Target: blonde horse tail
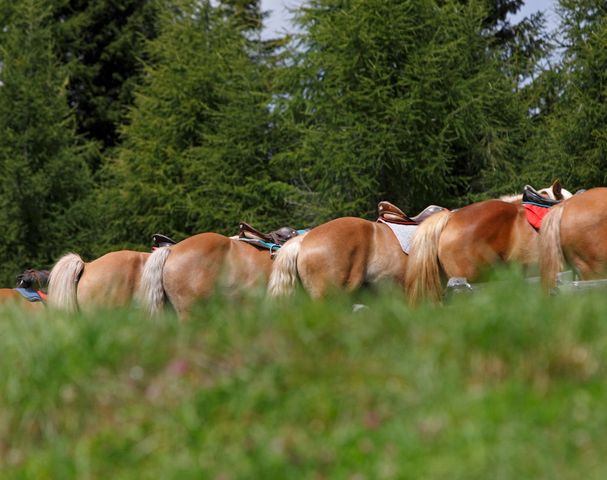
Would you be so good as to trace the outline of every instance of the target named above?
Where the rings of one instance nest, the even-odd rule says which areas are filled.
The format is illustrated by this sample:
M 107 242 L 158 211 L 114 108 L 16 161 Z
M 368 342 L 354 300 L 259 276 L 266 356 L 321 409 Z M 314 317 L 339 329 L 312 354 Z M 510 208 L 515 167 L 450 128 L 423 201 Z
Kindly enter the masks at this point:
M 292 293 L 296 285 L 298 277 L 297 266 L 297 259 L 301 247 L 301 243 L 307 233 L 305 233 L 291 239 L 282 246 L 274 260 L 268 286 L 268 292 L 271 297 L 281 297 L 286 296 Z
M 541 278 L 542 285 L 544 289 L 549 290 L 556 287 L 556 279 L 558 274 L 562 269 L 565 262 L 561 244 L 561 221 L 564 210 L 564 203 L 553 207 L 543 220 L 541 226 L 539 244 L 539 258 Z
M 165 295 L 163 283 L 163 270 L 167 259 L 171 251 L 171 247 L 163 247 L 155 250 L 146 262 L 142 273 L 139 296 L 145 310 L 152 316 L 159 314 L 164 306 L 165 299 Z
M 418 228 L 413 238 L 408 259 L 405 281 L 405 286 L 410 304 L 416 304 L 424 298 L 439 301 L 442 295 L 442 289 L 438 251 L 440 237 L 450 218 L 451 212 L 443 211 L 433 215 L 422 223 Z
M 68 253 L 59 259 L 52 269 L 49 275 L 48 294 L 47 302 L 50 307 L 56 308 L 70 312 L 74 312 L 78 309 L 77 294 L 77 288 L 79 279 L 85 267 L 85 263 L 78 254 L 72 253 Z

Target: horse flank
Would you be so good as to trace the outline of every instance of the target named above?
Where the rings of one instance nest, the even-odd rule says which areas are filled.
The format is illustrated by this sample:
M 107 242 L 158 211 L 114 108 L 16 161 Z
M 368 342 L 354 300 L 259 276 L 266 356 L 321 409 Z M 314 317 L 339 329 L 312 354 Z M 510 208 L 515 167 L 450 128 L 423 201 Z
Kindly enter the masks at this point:
M 564 203 L 553 207 L 543 220 L 539 240 L 539 244 L 540 256 L 539 260 L 542 285 L 547 290 L 556 287 L 556 279 L 558 274 L 563 268 L 565 261 L 561 245 L 561 219 L 564 212 Z
M 165 299 L 165 294 L 163 284 L 163 271 L 167 258 L 171 251 L 171 247 L 163 247 L 155 250 L 148 259 L 144 267 L 142 274 L 139 294 L 138 295 L 145 310 L 152 316 L 160 313 L 164 305 Z
M 439 302 L 442 294 L 442 287 L 438 252 L 440 236 L 449 221 L 452 211 L 442 211 L 433 215 L 422 223 L 418 228 L 412 240 L 405 279 L 405 288 L 411 304 L 415 304 L 425 297 Z
M 77 293 L 78 280 L 83 271 L 85 264 L 79 255 L 74 253 L 68 253 L 59 259 L 50 272 L 49 277 L 48 297 L 47 301 L 49 306 L 70 312 L 74 312 L 78 310 Z
M 306 232 L 287 241 L 280 249 L 274 260 L 268 286 L 268 292 L 271 297 L 281 297 L 289 295 L 293 292 L 298 279 L 297 262 L 297 258 L 301 247 L 301 243 L 308 232 Z

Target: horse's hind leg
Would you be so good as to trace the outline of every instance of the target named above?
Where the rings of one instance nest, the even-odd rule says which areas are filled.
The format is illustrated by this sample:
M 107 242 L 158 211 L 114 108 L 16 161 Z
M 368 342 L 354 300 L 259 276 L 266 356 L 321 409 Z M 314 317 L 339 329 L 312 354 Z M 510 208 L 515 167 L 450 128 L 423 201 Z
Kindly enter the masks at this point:
M 165 267 L 163 275 L 163 282 L 165 293 L 169 301 L 177 313 L 180 319 L 184 320 L 190 317 L 193 310 L 197 304 L 208 298 L 214 293 L 215 285 L 219 273 L 215 265 L 196 265 L 188 271 L 182 262 L 178 261 Z
M 322 274 L 320 275 L 313 273 L 309 272 L 301 276 L 301 280 L 303 285 L 305 289 L 308 293 L 313 299 L 320 299 L 326 296 L 329 288 L 326 279 Z
M 317 299 L 324 297 L 333 290 L 351 292 L 358 289 L 363 283 L 365 278 L 364 266 L 360 265 L 353 261 L 342 256 L 323 253 L 314 255 L 301 255 L 298 261 L 298 272 L 303 285 L 312 298 Z
M 181 283 L 181 284 L 169 281 L 166 283 L 171 285 L 165 285 L 165 291 L 169 301 L 175 310 L 178 316 L 181 320 L 185 320 L 189 318 L 196 304 L 207 298 L 211 295 L 211 292 L 204 289 L 193 289 L 191 284 Z

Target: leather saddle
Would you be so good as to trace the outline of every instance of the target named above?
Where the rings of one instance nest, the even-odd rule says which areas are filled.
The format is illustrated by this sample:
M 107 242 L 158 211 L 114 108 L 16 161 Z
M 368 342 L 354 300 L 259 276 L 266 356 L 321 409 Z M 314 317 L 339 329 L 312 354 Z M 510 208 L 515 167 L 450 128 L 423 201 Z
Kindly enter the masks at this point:
M 256 229 L 250 225 L 242 221 L 239 225 L 239 238 L 247 240 L 255 240 L 267 243 L 281 246 L 289 240 L 299 234 L 298 230 L 288 227 L 282 227 L 274 231 L 268 233 L 264 233 Z
M 154 250 L 161 247 L 165 247 L 178 243 L 169 237 L 162 234 L 155 234 L 153 235 L 152 236 L 152 250 Z
M 522 204 L 532 204 L 544 207 L 549 208 L 561 202 L 561 200 L 553 200 L 542 195 L 529 185 L 524 186 Z
M 446 208 L 435 205 L 431 205 L 422 210 L 417 216 L 410 217 L 392 203 L 387 201 L 381 201 L 378 205 L 378 209 L 379 219 L 389 223 L 412 224 L 417 224 L 421 223 L 430 216 L 443 210 Z

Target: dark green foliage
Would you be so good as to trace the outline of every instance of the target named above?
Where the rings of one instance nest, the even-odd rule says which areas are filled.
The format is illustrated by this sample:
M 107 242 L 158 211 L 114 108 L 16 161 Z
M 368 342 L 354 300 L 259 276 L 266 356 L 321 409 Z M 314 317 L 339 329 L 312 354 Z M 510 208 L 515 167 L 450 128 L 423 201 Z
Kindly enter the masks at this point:
M 68 99 L 76 114 L 78 132 L 90 139 L 98 141 L 102 150 L 117 144 L 119 127 L 123 124 L 127 108 L 133 104 L 133 89 L 141 81 L 142 69 L 141 61 L 145 56 L 144 51 L 145 40 L 155 38 L 157 34 L 157 16 L 161 4 L 159 0 L 97 0 L 92 2 L 79 0 L 47 0 L 53 7 L 53 26 L 56 38 L 56 49 L 62 61 L 69 66 Z
M 257 31 L 257 32 L 261 30 L 263 17 L 259 0 L 219 0 L 220 9 L 224 12 L 227 17 L 231 18 L 234 25 L 243 30 Z
M 595 0 L 580 2 L 562 1 L 561 5 L 566 33 L 566 41 L 570 46 L 567 50 L 564 63 L 567 85 L 563 98 L 562 125 L 566 127 L 561 140 L 564 152 L 568 157 L 568 166 L 575 166 L 569 175 L 580 187 L 601 186 L 607 182 L 607 91 L 605 87 L 607 83 L 607 4 Z
M 34 261 L 47 263 L 64 250 L 75 250 L 88 257 L 123 247 L 148 248 L 150 235 L 159 230 L 179 239 L 204 230 L 234 234 L 241 219 L 268 230 L 286 224 L 300 228 L 342 215 L 374 217 L 377 202 L 387 198 L 413 214 L 430 202 L 454 206 L 518 190 L 527 182 L 543 186 L 558 176 L 570 189 L 605 184 L 605 108 L 606 34 L 604 5 L 596 0 L 562 1 L 564 51 L 549 62 L 550 41 L 540 14 L 513 24 L 511 15 L 521 7 L 523 0 L 311 0 L 297 8 L 298 35 L 261 41 L 263 14 L 259 0 L 129 0 L 88 2 L 76 0 L 0 2 L 0 44 L 3 49 L 0 133 L 3 175 L 0 201 L 7 206 L 1 219 L 7 235 L 0 249 L 7 272 Z M 24 171 L 38 171 L 41 165 L 53 165 L 34 177 L 23 195 Z M 44 199 L 45 209 L 32 208 L 34 197 Z M 93 189 L 84 161 L 95 174 Z
M 428 203 L 454 204 L 462 201 L 470 191 L 486 191 L 495 184 L 485 185 L 484 174 L 511 169 L 519 127 L 525 120 L 525 113 L 515 98 L 516 80 L 507 75 L 500 64 L 500 54 L 482 34 L 486 11 L 474 5 L 461 5 L 457 2 L 442 2 L 439 8 L 434 1 L 346 1 L 318 0 L 300 12 L 299 24 L 304 29 L 295 65 L 287 70 L 286 91 L 282 120 L 294 133 L 293 147 L 275 158 L 275 163 L 284 163 L 292 170 L 294 183 L 302 177 L 302 187 L 312 190 L 318 219 L 347 214 L 358 215 L 374 211 L 377 201 L 385 197 L 415 211 Z
M 75 134 L 73 116 L 66 101 L 67 72 L 58 62 L 54 54 L 52 36 L 46 24 L 48 11 L 40 7 L 36 0 L 22 0 L 9 13 L 10 27 L 1 38 L 0 55 L 2 66 L 0 73 L 0 201 L 0 224 L 2 228 L 2 239 L 0 243 L 0 280 L 3 285 L 13 285 L 15 274 L 27 267 L 41 268 L 49 266 L 57 255 L 65 248 L 66 238 L 77 226 L 79 220 L 69 215 L 69 209 L 91 186 L 86 162 L 88 146 Z
M 545 167 L 553 170 L 572 188 L 587 188 L 606 185 L 607 179 L 607 93 L 605 89 L 607 82 L 607 7 L 604 2 L 593 0 L 575 1 L 561 0 L 560 7 L 564 44 L 562 63 L 544 75 L 541 80 L 551 85 L 543 99 L 541 121 L 529 149 L 532 153 L 534 161 L 531 165 L 532 176 Z
M 124 141 L 114 161 L 107 167 L 108 202 L 115 220 L 112 241 L 146 243 L 153 231 L 160 230 L 178 238 L 207 230 L 235 234 L 239 220 L 255 222 L 262 228 L 272 227 L 279 220 L 284 187 L 274 182 L 268 167 L 270 93 L 267 88 L 266 66 L 257 54 L 262 45 L 247 40 L 233 24 L 234 18 L 223 16 L 223 10 L 204 5 L 186 5 L 179 12 L 167 14 L 161 36 L 149 46 L 154 63 L 147 69 L 147 83 L 139 89 L 136 104 L 130 115 L 130 123 L 124 130 Z

